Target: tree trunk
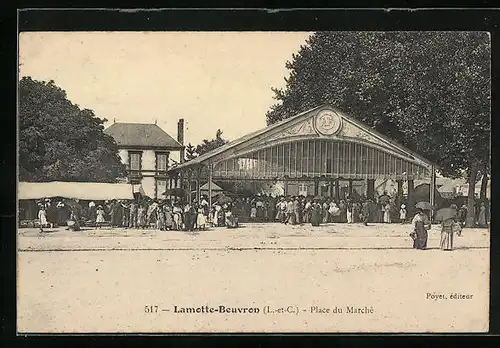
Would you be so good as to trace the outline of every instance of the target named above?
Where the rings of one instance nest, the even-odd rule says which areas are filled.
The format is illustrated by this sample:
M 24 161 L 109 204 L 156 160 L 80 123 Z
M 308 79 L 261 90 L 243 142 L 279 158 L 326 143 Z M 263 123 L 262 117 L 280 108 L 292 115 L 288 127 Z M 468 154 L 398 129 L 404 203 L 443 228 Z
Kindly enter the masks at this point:
M 476 180 L 478 172 L 478 167 L 477 163 L 472 165 L 468 182 L 469 186 L 468 193 L 467 215 L 466 222 L 466 227 L 475 227 L 475 205 L 474 207 L 475 190 Z
M 480 199 L 481 201 L 485 201 L 486 199 L 487 188 L 488 180 L 488 176 L 486 172 L 485 172 L 482 177 L 480 193 Z

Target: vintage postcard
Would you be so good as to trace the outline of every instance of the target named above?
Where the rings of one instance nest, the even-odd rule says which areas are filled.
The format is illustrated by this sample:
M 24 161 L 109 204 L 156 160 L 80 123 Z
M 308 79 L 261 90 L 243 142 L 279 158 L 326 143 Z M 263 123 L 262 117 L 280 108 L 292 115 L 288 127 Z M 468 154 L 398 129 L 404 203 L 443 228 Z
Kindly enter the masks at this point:
M 96 32 L 21 32 L 19 38 L 18 148 L 17 327 L 19 333 L 61 333 L 366 332 L 404 333 L 439 332 L 487 332 L 489 328 L 491 45 L 489 32 L 371 32 L 367 31 L 267 32 Z

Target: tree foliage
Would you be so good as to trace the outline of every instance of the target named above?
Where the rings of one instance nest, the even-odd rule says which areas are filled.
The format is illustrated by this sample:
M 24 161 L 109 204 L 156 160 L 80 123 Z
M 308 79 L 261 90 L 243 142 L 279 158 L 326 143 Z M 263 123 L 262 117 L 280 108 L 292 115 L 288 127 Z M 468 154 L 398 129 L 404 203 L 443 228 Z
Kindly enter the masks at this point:
M 20 82 L 19 89 L 19 176 L 21 181 L 73 181 L 114 182 L 117 178 L 125 176 L 125 166 L 121 163 L 116 142 L 112 137 L 105 134 L 103 124 L 106 120 L 98 119 L 91 110 L 81 109 L 67 99 L 66 92 L 56 85 L 54 81 L 44 82 L 34 80 L 30 77 L 23 77 Z
M 277 102 L 267 114 L 268 125 L 324 103 L 335 106 L 361 121 L 396 140 L 442 166 L 442 173 L 449 176 L 459 176 L 462 170 L 471 171 L 473 162 L 489 163 L 490 105 L 490 38 L 486 32 L 319 32 L 312 35 L 307 42 L 286 66 L 291 71 L 284 89 L 273 89 Z
M 193 159 L 197 157 L 198 155 L 198 153 L 196 151 L 196 147 L 195 147 L 190 143 L 186 146 L 185 153 L 185 159 L 188 161 Z
M 220 130 L 219 128 L 216 133 L 216 137 L 215 138 L 210 140 L 206 139 L 203 140 L 201 144 L 197 145 L 196 148 L 195 152 L 193 155 L 196 157 L 200 155 L 204 154 L 217 148 L 227 143 L 228 141 L 224 139 L 223 140 L 221 128 Z
M 461 176 L 464 171 L 469 180 L 469 226 L 473 215 L 474 185 L 481 175 L 490 173 L 490 118 L 491 50 L 489 33 L 483 32 L 319 32 L 312 35 L 286 65 L 290 72 L 285 89 L 273 89 L 277 102 L 267 114 L 267 123 L 271 124 L 321 104 L 330 104 L 417 152 L 440 166 L 441 174 L 452 177 Z

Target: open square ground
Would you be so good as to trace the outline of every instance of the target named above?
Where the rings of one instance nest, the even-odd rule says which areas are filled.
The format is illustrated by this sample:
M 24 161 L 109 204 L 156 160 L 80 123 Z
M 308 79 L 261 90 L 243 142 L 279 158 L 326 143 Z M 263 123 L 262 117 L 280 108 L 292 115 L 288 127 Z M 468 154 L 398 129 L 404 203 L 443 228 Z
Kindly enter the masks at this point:
M 439 250 L 439 228 L 435 225 L 429 234 L 429 250 L 412 250 L 408 225 L 378 224 L 369 226 L 340 224 L 322 226 L 318 228 L 277 224 L 247 224 L 238 229 L 214 229 L 193 234 L 169 231 L 115 229 L 74 232 L 56 229 L 41 236 L 35 229 L 20 229 L 18 241 L 18 330 L 24 332 L 206 332 L 217 331 L 240 332 L 306 331 L 311 332 L 341 332 L 368 331 L 411 332 L 484 331 L 488 329 L 489 277 L 489 231 L 484 229 L 465 229 L 462 237 L 455 237 L 455 251 L 447 252 Z M 178 313 L 183 308 L 258 308 L 259 313 Z

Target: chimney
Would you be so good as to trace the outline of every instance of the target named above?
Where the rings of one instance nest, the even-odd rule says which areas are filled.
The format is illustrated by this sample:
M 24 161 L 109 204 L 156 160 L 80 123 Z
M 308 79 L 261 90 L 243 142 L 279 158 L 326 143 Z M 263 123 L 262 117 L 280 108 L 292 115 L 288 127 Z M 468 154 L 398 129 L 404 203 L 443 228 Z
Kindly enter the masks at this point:
M 177 140 L 180 144 L 184 146 L 184 119 L 179 119 L 178 124 L 178 129 Z M 180 163 L 184 163 L 185 158 L 184 157 L 184 147 L 180 152 Z

